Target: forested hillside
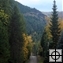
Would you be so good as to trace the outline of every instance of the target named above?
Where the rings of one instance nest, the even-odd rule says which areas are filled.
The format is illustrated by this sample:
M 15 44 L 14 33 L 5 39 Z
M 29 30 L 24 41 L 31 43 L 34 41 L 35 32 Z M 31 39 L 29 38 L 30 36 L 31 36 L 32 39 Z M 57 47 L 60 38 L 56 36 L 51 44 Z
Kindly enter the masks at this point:
M 63 49 L 62 45 L 63 47 L 63 21 L 62 17 L 63 15 L 60 15 L 63 13 L 59 13 L 59 15 L 57 12 L 56 1 L 54 0 L 53 9 L 51 17 L 47 16 L 49 15 L 44 15 L 43 13 L 38 10 L 34 8 L 31 8 L 27 6 L 25 6 L 19 3 L 14 0 L 0 0 L 0 63 L 49 63 L 49 49 L 54 49 L 59 48 Z
M 14 0 L 0 0 L 0 63 L 25 63 L 27 61 L 30 56 L 31 48 L 32 40 L 31 36 L 27 36 L 29 35 L 27 34 L 26 31 L 25 27 L 26 29 L 25 20 L 22 14 L 19 10 Z
M 63 18 L 63 11 L 58 11 L 58 14 L 59 18 Z M 48 16 L 49 18 L 51 16 L 52 12 L 41 12 L 44 14 Z
M 29 8 L 31 7 L 25 6 L 23 5 L 18 2 L 15 3 L 17 4 L 20 11 L 23 15 L 25 19 L 26 23 L 26 30 L 29 35 L 32 35 L 34 41 L 36 42 L 37 40 L 40 41 L 41 35 L 42 32 L 43 34 L 44 27 L 48 21 L 49 20 L 46 20 L 50 18 L 49 17 L 51 16 L 52 12 L 42 12 L 42 13 L 38 10 L 34 8 Z M 63 16 L 63 12 L 58 12 L 59 20 L 60 21 L 62 21 L 59 23 L 62 23 L 63 20 L 62 18 Z M 61 25 L 60 27 L 62 28 L 63 27 L 62 24 Z M 46 19 L 44 18 L 47 17 L 47 19 Z M 39 35 L 39 39 L 38 37 Z
M 44 27 L 46 23 L 45 16 L 47 15 L 45 15 L 38 10 L 37 9 L 28 7 L 21 4 L 17 2 L 16 2 L 18 6 L 18 7 L 20 10 L 20 11 L 24 16 L 26 23 L 26 29 L 28 34 L 31 35 L 32 35 L 34 41 L 37 42 L 35 41 L 40 41 L 41 35 L 41 34 L 43 31 Z

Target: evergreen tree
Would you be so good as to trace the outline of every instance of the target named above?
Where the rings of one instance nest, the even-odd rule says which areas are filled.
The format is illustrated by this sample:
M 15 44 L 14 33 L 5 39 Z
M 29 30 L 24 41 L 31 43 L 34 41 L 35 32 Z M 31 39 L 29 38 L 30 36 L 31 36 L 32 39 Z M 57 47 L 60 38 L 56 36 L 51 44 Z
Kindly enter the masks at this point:
M 46 60 L 47 56 L 47 52 L 49 48 L 49 44 L 48 46 L 49 40 L 49 34 L 47 30 L 46 32 L 46 27 L 45 29 L 42 36 L 41 42 L 42 50 L 43 48 L 42 54 L 44 58 L 44 62 Z
M 49 25 L 46 25 L 44 31 L 42 35 L 41 41 L 41 45 L 44 51 L 45 50 L 45 51 L 48 50 L 49 46 L 49 43 L 53 42 L 52 41 L 51 37 L 52 38 L 49 28 Z M 47 49 L 45 49 L 45 48 L 46 48 Z M 43 55 L 44 55 L 44 54 L 43 53 Z
M 5 57 L 5 59 L 3 58 L 4 54 L 6 56 L 10 55 L 10 53 L 8 53 L 8 52 L 10 52 L 9 48 L 10 49 L 10 47 L 9 47 L 9 23 L 10 23 L 11 16 L 13 12 L 12 10 L 13 9 L 13 5 L 14 5 L 14 0 L 0 0 L 0 20 L 1 22 L 0 22 L 0 42 L 1 44 L 0 45 L 5 47 L 1 47 L 2 49 L 0 50 L 0 52 L 3 51 L 3 54 L 2 54 L 3 56 L 1 57 L 1 61 L 4 63 L 4 62 L 7 63 L 8 59 L 9 59 L 8 57 Z M 9 19 L 7 20 L 7 18 Z M 7 52 L 7 51 L 9 51 Z M 5 53 L 7 53 L 5 54 Z M 8 15 L 8 16 L 7 16 Z M 4 50 L 3 50 L 4 49 Z M 6 50 L 5 49 L 6 49 Z M 3 58 L 3 59 L 2 58 Z M 8 58 L 8 59 L 7 58 Z M 4 61 L 3 61 L 4 60 Z M 0 62 L 1 63 L 1 62 Z
M 14 0 L 0 0 L 0 11 L 1 9 L 4 10 L 5 13 L 9 15 L 10 18 L 11 16 L 10 15 L 12 14 L 12 10 L 14 6 Z
M 46 39 L 46 31 L 44 29 L 44 32 L 42 36 L 41 43 L 41 45 L 43 49 L 43 56 L 45 56 L 45 51 L 44 51 L 46 46 L 46 42 L 45 44 L 46 40 L 45 37 Z
M 1 10 L 0 11 L 0 63 L 8 63 L 8 60 L 10 57 L 9 44 L 8 31 L 8 15 L 3 12 L 5 11 Z
M 44 63 L 48 63 L 49 62 L 48 59 L 49 55 L 48 57 L 49 53 L 48 51 L 49 49 L 49 43 L 53 42 L 52 41 L 51 37 L 52 37 L 50 33 L 49 26 L 50 25 L 46 25 L 46 26 L 43 33 L 41 40 L 41 45 L 43 50 L 42 53 L 44 59 Z
M 58 48 L 63 49 L 63 31 L 62 31 L 59 41 L 57 45 Z
M 44 30 L 44 32 L 42 36 L 41 43 L 42 49 L 43 47 L 42 55 L 44 59 L 44 63 L 48 62 L 46 61 L 48 57 L 47 57 L 48 45 L 48 36 L 46 30 Z
M 51 21 L 50 28 L 52 37 L 53 43 L 52 48 L 55 48 L 58 42 L 59 37 L 60 35 L 60 31 L 58 19 L 58 15 L 56 9 L 57 9 L 56 6 L 56 1 L 54 0 L 53 10 L 52 17 L 50 23 Z
M 63 31 L 62 31 L 59 41 L 57 45 L 57 47 L 58 49 L 62 49 L 62 58 L 63 56 Z M 63 58 L 62 61 L 63 63 Z
M 11 54 L 11 58 L 13 62 L 14 63 L 23 63 L 23 57 L 22 50 L 24 38 L 23 39 L 23 34 L 25 30 L 24 29 L 24 21 L 23 17 L 19 12 L 18 8 L 15 6 L 14 8 L 14 12 L 12 16 L 12 19 L 10 23 L 10 41 L 9 39 L 10 44 Z

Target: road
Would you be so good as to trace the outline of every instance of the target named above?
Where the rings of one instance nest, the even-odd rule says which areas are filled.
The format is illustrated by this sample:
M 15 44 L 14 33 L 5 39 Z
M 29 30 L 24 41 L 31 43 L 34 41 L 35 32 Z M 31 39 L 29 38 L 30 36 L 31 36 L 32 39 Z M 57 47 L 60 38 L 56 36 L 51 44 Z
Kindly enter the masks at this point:
M 37 56 L 30 56 L 30 60 L 29 63 L 37 63 Z

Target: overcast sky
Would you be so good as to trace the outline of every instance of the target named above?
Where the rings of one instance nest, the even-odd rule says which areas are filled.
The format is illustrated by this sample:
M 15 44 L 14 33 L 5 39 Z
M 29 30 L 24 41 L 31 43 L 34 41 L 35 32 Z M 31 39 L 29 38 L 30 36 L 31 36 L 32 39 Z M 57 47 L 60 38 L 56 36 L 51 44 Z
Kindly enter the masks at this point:
M 32 8 L 35 8 L 39 10 L 44 12 L 49 11 L 47 12 L 52 11 L 53 1 L 55 0 L 14 0 L 17 1 L 24 5 L 28 6 Z M 56 0 L 57 10 L 59 11 L 63 11 L 63 7 L 62 9 L 63 5 L 63 0 Z

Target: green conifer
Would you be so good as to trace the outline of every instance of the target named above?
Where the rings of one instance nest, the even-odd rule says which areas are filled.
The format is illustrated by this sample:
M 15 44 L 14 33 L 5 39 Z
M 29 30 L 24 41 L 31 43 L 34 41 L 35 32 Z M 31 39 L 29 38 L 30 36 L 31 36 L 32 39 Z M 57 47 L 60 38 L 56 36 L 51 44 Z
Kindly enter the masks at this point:
M 57 9 L 56 6 L 56 1 L 54 0 L 53 8 L 52 17 L 50 23 L 51 21 L 50 28 L 52 37 L 53 43 L 52 44 L 52 48 L 56 48 L 56 44 L 57 45 L 60 34 L 60 31 L 58 19 L 58 14 L 56 10 Z

